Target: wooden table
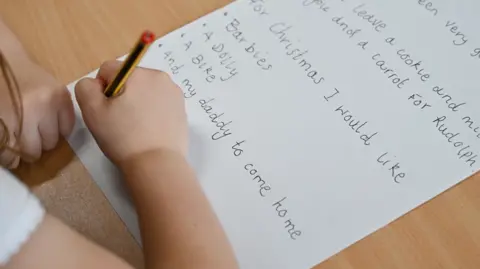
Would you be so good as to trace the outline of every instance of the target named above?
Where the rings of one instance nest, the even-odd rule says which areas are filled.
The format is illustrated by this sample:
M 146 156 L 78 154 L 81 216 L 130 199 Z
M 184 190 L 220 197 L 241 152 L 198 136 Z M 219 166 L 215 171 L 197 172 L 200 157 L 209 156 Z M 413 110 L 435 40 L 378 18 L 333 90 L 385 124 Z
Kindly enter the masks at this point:
M 2 0 L 0 14 L 22 41 L 36 60 L 59 79 L 66 84 L 96 68 L 104 61 L 125 54 L 140 31 L 147 28 L 163 35 L 215 9 L 227 4 L 230 0 L 139 0 L 135 1 L 119 0 Z M 426 204 L 366 238 L 316 267 L 320 269 L 383 268 L 420 268 L 480 268 L 480 180 L 479 175 L 469 179 Z M 36 166 L 24 166 L 18 172 L 19 176 L 31 185 L 51 213 L 95 241 L 116 253 L 138 268 L 143 268 L 140 249 L 88 173 L 65 142 L 58 150 L 48 154 Z

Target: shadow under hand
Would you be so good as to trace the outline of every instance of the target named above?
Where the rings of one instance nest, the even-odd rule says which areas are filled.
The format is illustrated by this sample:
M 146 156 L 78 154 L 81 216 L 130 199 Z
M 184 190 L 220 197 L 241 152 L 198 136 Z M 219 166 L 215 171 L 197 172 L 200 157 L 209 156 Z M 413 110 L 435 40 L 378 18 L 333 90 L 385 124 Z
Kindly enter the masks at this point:
M 41 159 L 34 163 L 27 163 L 21 162 L 18 168 L 12 171 L 17 177 L 30 187 L 37 186 L 56 177 L 59 173 L 62 170 L 75 158 L 75 154 L 70 147 L 68 143 L 65 139 L 61 139 L 58 146 L 53 150 L 43 153 Z

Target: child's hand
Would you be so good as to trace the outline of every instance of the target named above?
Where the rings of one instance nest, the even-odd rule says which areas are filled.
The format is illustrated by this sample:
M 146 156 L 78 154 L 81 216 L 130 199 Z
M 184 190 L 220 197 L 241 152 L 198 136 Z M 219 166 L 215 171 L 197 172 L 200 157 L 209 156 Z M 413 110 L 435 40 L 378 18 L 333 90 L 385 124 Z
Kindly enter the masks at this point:
M 78 82 L 75 89 L 77 100 L 81 109 L 85 123 L 92 133 L 103 152 L 116 164 L 120 165 L 134 157 L 151 151 L 164 150 L 173 151 L 185 157 L 187 150 L 187 125 L 183 94 L 177 85 L 164 73 L 154 70 L 138 68 L 134 71 L 126 83 L 123 93 L 119 96 L 108 99 L 104 96 L 103 92 L 106 84 L 112 80 L 121 66 L 121 62 L 112 61 L 102 64 L 96 79 L 86 78 Z
M 5 123 L 9 133 L 8 147 L 13 148 L 20 151 L 24 161 L 31 162 L 37 160 L 41 155 L 43 150 L 51 150 L 57 145 L 60 135 L 68 136 L 72 129 L 75 121 L 72 102 L 70 95 L 65 86 L 57 82 L 54 78 L 38 65 L 29 60 L 22 59 L 23 61 L 15 62 L 14 67 L 12 71 L 17 81 L 23 102 L 23 122 L 21 135 L 19 138 L 20 125 L 19 114 L 20 110 L 14 107 L 12 98 L 4 74 L 0 75 L 0 117 Z M 0 164 L 9 168 L 16 168 L 20 160 L 20 156 L 8 149 L 4 149 L 0 151 Z M 0 137 L 5 137 L 4 130 L 0 129 Z M 11 76 L 9 81 L 13 82 Z

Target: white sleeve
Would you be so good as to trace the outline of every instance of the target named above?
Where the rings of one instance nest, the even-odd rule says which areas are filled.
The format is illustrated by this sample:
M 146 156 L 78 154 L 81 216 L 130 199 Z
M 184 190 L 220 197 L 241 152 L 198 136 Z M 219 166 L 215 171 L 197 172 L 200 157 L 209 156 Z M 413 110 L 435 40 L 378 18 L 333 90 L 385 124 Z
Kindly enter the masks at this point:
M 7 170 L 0 167 L 0 267 L 8 262 L 11 257 L 19 251 L 21 247 L 29 238 L 42 221 L 45 214 L 44 210 L 38 199 L 31 193 L 25 185 L 18 180 Z

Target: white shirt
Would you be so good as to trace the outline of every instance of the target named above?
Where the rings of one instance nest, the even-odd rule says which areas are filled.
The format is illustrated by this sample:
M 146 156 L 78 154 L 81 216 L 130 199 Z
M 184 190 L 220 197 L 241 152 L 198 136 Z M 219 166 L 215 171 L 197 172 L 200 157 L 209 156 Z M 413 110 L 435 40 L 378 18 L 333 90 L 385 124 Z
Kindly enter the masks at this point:
M 26 186 L 17 179 L 7 170 L 0 167 L 0 267 L 8 262 L 11 257 L 19 251 L 21 247 L 29 238 L 44 218 L 45 212 L 38 199 L 30 192 Z

